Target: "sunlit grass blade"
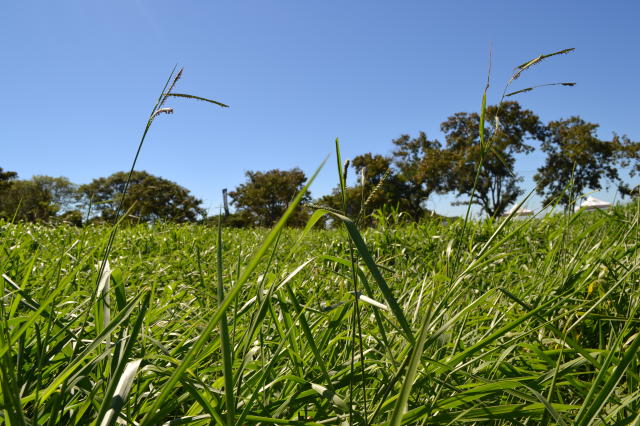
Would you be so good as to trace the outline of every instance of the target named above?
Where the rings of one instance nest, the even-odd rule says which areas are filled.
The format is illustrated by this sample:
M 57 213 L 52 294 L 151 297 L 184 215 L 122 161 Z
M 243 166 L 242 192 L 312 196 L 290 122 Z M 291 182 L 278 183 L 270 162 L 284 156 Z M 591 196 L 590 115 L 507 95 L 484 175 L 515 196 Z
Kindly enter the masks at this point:
M 636 333 L 631 344 L 624 353 L 618 364 L 612 372 L 607 372 L 608 363 L 604 365 L 600 372 L 592 384 L 591 390 L 585 399 L 585 403 L 579 413 L 574 424 L 581 425 L 590 424 L 595 421 L 601 410 L 610 398 L 614 388 L 622 378 L 627 369 L 634 359 L 638 357 L 638 351 L 640 348 L 640 334 Z M 602 379 L 608 375 L 607 381 L 598 390 L 598 386 Z M 609 359 L 613 358 L 613 350 L 610 355 Z
M 102 344 L 109 334 L 118 326 L 127 320 L 138 303 L 143 294 L 140 294 L 131 301 L 125 309 L 118 313 L 118 314 L 91 343 L 87 345 L 85 349 L 72 360 L 69 364 L 49 385 L 39 396 L 40 403 L 46 401 L 56 390 L 76 369 L 80 368 L 81 364 L 98 346 Z M 34 394 L 23 398 L 23 402 L 27 402 L 35 398 Z
M 321 385 L 315 383 L 311 383 L 311 388 L 319 394 L 328 399 L 335 406 L 344 412 L 348 412 L 349 408 L 346 402 L 339 396 L 325 387 Z
M 103 397 L 102 403 L 98 412 L 96 422 L 100 422 L 103 425 L 112 425 L 116 420 L 122 406 L 131 386 L 131 382 L 135 376 L 141 360 L 133 361 L 128 361 L 132 354 L 135 347 L 139 345 L 137 339 L 143 325 L 144 318 L 148 311 L 151 294 L 148 291 L 144 296 L 136 319 L 130 331 L 130 335 L 126 337 L 126 344 L 121 354 L 116 353 L 115 356 L 120 357 L 116 366 L 112 373 L 111 377 Z
M 18 340 L 33 324 L 39 317 L 55 300 L 66 288 L 66 286 L 72 279 L 73 275 L 71 274 L 59 283 L 54 290 L 49 293 L 47 298 L 42 302 L 37 310 L 32 313 L 19 329 L 12 333 L 9 342 L 3 342 L 2 346 L 0 349 L 0 356 L 3 356 L 10 347 L 15 344 Z M 74 272 L 80 269 L 83 265 L 79 263 Z M 92 252 L 90 252 L 87 257 L 91 256 Z
M 105 416 L 100 423 L 100 426 L 110 426 L 115 424 L 121 409 L 128 396 L 140 364 L 142 360 L 141 359 L 137 359 L 126 364 L 126 365 L 121 375 L 114 393 L 110 407 Z
M 309 325 L 304 315 L 303 309 L 299 303 L 295 294 L 290 285 L 286 282 L 285 288 L 294 307 L 298 315 L 301 328 L 314 357 L 322 373 L 322 375 L 329 389 L 334 390 L 330 375 L 324 361 Z
M 27 424 L 27 420 L 24 415 L 23 407 L 20 398 L 19 384 L 17 375 L 15 365 L 10 352 L 6 352 L 0 356 L 0 388 L 2 392 L 0 399 L 3 411 L 3 416 L 8 424 L 21 426 Z M 4 345 L 6 344 L 7 330 L 5 314 L 3 307 L 0 307 L 0 311 L 4 315 L 0 320 L 0 341 Z M 0 286 L 0 290 L 4 290 L 3 282 Z
M 413 333 L 406 318 L 402 309 L 397 302 L 385 280 L 380 272 L 367 247 L 360 233 L 352 220 L 345 216 L 332 213 L 345 224 L 351 238 L 358 252 L 362 258 L 377 284 L 387 303 L 401 327 L 406 337 L 410 342 L 414 341 Z

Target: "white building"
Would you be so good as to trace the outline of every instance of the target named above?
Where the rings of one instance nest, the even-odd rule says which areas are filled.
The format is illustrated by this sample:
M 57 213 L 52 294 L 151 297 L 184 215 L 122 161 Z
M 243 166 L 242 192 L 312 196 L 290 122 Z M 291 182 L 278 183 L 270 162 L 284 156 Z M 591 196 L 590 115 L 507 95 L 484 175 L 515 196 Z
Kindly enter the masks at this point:
M 575 211 L 582 209 L 587 210 L 606 209 L 612 206 L 612 204 L 608 202 L 601 200 L 591 196 L 589 196 L 579 205 L 575 205 Z
M 533 214 L 535 212 L 532 210 L 528 209 L 523 206 L 522 206 L 515 212 L 515 216 L 529 216 Z M 511 215 L 516 209 L 517 207 L 515 204 L 511 209 L 503 214 L 503 216 L 507 216 Z

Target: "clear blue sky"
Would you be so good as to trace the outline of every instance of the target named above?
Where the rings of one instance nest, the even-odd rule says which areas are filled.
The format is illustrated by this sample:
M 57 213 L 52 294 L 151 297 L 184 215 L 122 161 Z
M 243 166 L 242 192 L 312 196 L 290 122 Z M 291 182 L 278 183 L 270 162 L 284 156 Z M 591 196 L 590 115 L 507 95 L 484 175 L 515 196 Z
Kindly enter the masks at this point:
M 137 167 L 180 183 L 213 209 L 220 204 L 220 190 L 244 182 L 244 171 L 299 167 L 309 175 L 332 149 L 335 136 L 341 139 L 345 159 L 365 152 L 390 153 L 392 139 L 404 133 L 415 135 L 421 130 L 442 141 L 438 125 L 456 111 L 478 111 L 487 71 L 489 45 L 493 51 L 493 69 L 489 103 L 496 102 L 514 66 L 540 54 L 574 46 L 577 52 L 541 64 L 524 75 L 513 88 L 557 81 L 576 81 L 575 88 L 551 87 L 521 95 L 518 100 L 546 121 L 577 114 L 601 125 L 600 136 L 608 139 L 613 131 L 640 141 L 640 49 L 640 3 L 632 1 L 455 1 L 179 1 L 5 1 L 0 8 L 0 39 L 2 56 L 0 110 L 0 168 L 17 171 L 23 179 L 35 174 L 66 176 L 78 184 L 128 168 L 150 109 L 175 63 L 186 69 L 177 91 L 214 98 L 232 106 L 225 110 L 201 103 L 172 100 L 175 114 L 156 120 Z M 329 162 L 312 188 L 314 197 L 329 192 L 336 184 L 335 160 Z M 531 177 L 544 157 L 533 155 L 518 163 L 518 172 L 527 178 L 524 187 L 532 189 Z M 446 197 L 434 197 L 428 207 L 443 213 L 457 213 Z M 611 202 L 615 192 L 594 194 Z

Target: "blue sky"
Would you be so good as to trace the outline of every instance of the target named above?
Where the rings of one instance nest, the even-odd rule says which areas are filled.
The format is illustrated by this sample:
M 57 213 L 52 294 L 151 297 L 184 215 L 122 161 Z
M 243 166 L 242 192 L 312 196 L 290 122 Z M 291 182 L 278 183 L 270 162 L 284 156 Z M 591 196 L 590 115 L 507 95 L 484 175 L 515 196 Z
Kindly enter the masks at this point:
M 215 210 L 220 203 L 220 190 L 243 183 L 245 170 L 301 167 L 309 176 L 327 154 L 333 153 L 334 138 L 340 137 L 345 159 L 366 152 L 391 153 L 391 140 L 404 133 L 415 135 L 421 130 L 442 141 L 439 126 L 451 113 L 478 111 L 487 74 L 489 47 L 494 51 L 489 102 L 496 103 L 515 65 L 542 54 L 573 46 L 577 52 L 540 64 L 518 80 L 513 89 L 557 81 L 575 81 L 576 87 L 546 87 L 516 98 L 546 121 L 576 115 L 600 125 L 600 137 L 609 138 L 614 131 L 640 141 L 639 99 L 640 31 L 637 26 L 640 4 L 632 1 L 440 2 L 412 1 L 156 1 L 117 1 L 3 2 L 0 8 L 0 39 L 3 62 L 0 79 L 4 83 L 0 103 L 0 168 L 17 171 L 23 179 L 35 174 L 66 176 L 78 184 L 128 168 L 148 114 L 165 80 L 175 63 L 186 69 L 177 91 L 214 98 L 232 106 L 225 110 L 201 103 L 172 100 L 175 114 L 155 121 L 137 167 L 180 183 Z M 336 183 L 335 161 L 329 162 L 311 189 L 314 196 L 330 192 Z M 517 172 L 525 178 L 524 189 L 533 189 L 531 177 L 544 158 L 536 153 L 517 163 Z M 434 197 L 427 206 L 447 215 L 461 211 L 449 205 L 450 197 Z M 612 202 L 616 193 L 603 191 L 594 195 Z

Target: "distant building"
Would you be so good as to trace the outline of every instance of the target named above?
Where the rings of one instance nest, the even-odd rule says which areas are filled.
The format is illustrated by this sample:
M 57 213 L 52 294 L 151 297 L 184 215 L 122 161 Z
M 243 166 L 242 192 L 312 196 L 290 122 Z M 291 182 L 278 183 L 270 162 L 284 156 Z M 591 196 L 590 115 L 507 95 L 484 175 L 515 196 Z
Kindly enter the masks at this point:
M 503 216 L 508 216 L 515 212 L 515 216 L 529 216 L 533 215 L 534 211 L 526 208 L 525 207 L 521 207 L 516 211 L 517 206 L 513 206 L 512 208 L 503 214 Z
M 587 210 L 607 209 L 613 205 L 608 202 L 601 200 L 591 196 L 589 196 L 579 205 L 575 205 L 575 211 L 578 211 L 582 209 Z

